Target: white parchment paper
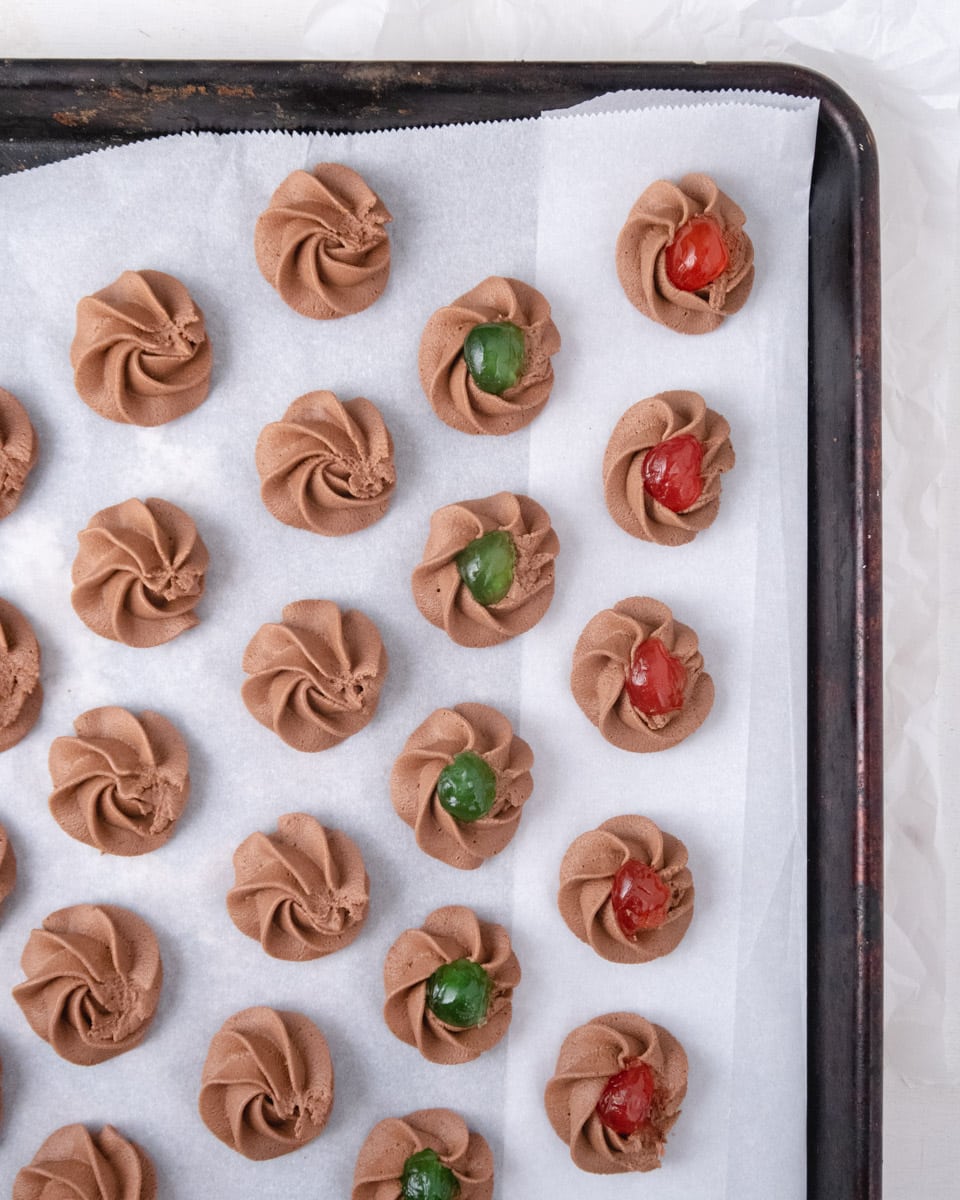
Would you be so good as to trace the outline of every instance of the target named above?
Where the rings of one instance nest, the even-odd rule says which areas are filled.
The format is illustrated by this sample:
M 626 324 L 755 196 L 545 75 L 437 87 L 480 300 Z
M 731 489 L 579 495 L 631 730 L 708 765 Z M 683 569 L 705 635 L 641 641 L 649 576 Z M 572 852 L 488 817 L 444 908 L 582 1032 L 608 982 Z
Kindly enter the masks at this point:
M 671 1028 L 691 1057 L 690 1092 L 662 1171 L 642 1181 L 650 1198 L 804 1195 L 804 784 L 806 296 L 807 205 L 817 106 L 753 104 L 740 97 L 707 105 L 356 136 L 193 135 L 102 153 L 0 181 L 0 382 L 29 408 L 43 453 L 20 509 L 0 525 L 0 593 L 30 615 L 44 650 L 45 709 L 33 734 L 0 758 L 0 812 L 21 862 L 18 887 L 0 915 L 0 1039 L 7 1115 L 0 1136 L 0 1189 L 58 1124 L 114 1122 L 154 1156 L 165 1198 L 347 1196 L 358 1145 L 376 1119 L 426 1106 L 454 1106 L 491 1141 L 497 1160 L 499 1197 L 620 1197 L 634 1182 L 579 1173 L 548 1126 L 540 1097 L 563 1037 L 574 1024 L 625 1007 Z M 165 960 L 165 985 L 156 1025 L 138 1050 L 87 1070 L 61 1060 L 31 1032 L 9 994 L 28 933 L 51 910 L 84 900 L 126 904 L 153 923 Z M 457 648 L 418 615 L 407 584 L 435 506 L 504 489 L 529 492 L 549 509 L 562 544 L 554 606 L 535 630 L 496 650 Z M 407 735 L 435 706 L 478 700 L 501 707 L 536 751 L 535 789 L 512 847 L 475 873 L 461 873 L 422 855 L 389 804 L 387 774 Z M 204 309 L 215 353 L 214 390 L 200 410 L 170 425 L 147 431 L 105 423 L 76 398 L 68 359 L 76 301 L 133 266 L 176 274 Z M 415 365 L 419 335 L 429 314 L 492 272 L 525 278 L 548 295 L 563 338 L 554 397 L 530 430 L 504 439 L 470 439 L 438 423 L 420 391 Z M 46 750 L 81 711 L 106 703 L 161 710 L 185 732 L 192 753 L 193 798 L 173 841 L 139 860 L 102 857 L 63 834 L 47 812 Z M 645 320 L 625 301 L 613 269 L 613 245 L 630 205 L 649 180 L 704 169 L 746 209 L 758 265 L 754 293 L 744 311 L 711 336 L 684 339 Z M 298 755 L 255 722 L 240 702 L 241 654 L 252 633 L 289 600 L 326 596 L 374 617 L 390 650 L 391 670 L 376 719 L 361 734 L 321 756 Z M 466 903 L 510 928 L 524 973 L 507 1042 L 469 1066 L 438 1068 L 392 1037 L 381 1019 L 383 957 L 397 934 L 443 903 Z M 697 629 L 718 700 L 704 727 L 679 747 L 655 756 L 627 755 L 604 742 L 575 706 L 567 682 L 572 644 L 594 611 L 631 594 L 654 594 Z M 312 323 L 288 309 L 258 274 L 252 251 L 253 222 L 287 172 L 328 159 L 359 169 L 394 212 L 392 277 L 385 295 L 367 312 L 338 322 Z M 337 1099 L 328 1130 L 305 1150 L 267 1164 L 250 1164 L 213 1139 L 195 1114 L 199 1078 L 210 1037 L 229 1014 L 255 1002 L 305 1011 L 328 1035 L 337 1075 Z M 160 649 L 137 651 L 95 637 L 71 611 L 69 576 L 78 531 L 95 511 L 133 495 L 166 497 L 193 515 L 212 555 L 200 627 Z M 299 394 L 319 387 L 378 403 L 397 442 L 398 496 L 386 519 L 363 533 L 331 541 L 279 525 L 260 504 L 252 453 L 259 430 Z M 291 810 L 306 810 L 358 840 L 372 880 L 371 919 L 354 946 L 316 964 L 277 963 L 234 929 L 224 909 L 234 847 Z M 698 911 L 684 943 L 668 958 L 636 969 L 604 963 L 565 929 L 554 902 L 560 856 L 577 834 L 625 810 L 646 813 L 689 845 Z M 616 418 L 638 398 L 677 386 L 697 389 L 730 420 L 737 457 L 716 525 L 676 551 L 635 542 L 615 526 L 603 506 L 599 461 Z

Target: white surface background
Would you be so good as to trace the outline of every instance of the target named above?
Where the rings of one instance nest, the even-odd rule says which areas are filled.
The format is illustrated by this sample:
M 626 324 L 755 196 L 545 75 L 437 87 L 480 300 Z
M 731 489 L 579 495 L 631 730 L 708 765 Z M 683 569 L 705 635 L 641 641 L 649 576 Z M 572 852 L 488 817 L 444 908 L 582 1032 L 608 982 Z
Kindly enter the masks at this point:
M 0 6 L 0 56 L 479 58 L 774 60 L 801 63 L 828 74 L 856 99 L 873 127 L 880 153 L 883 254 L 885 407 L 884 437 L 887 858 L 887 1062 L 885 1096 L 885 1190 L 892 1197 L 921 1194 L 928 1200 L 955 1198 L 960 1170 L 960 953 L 960 811 L 951 782 L 960 777 L 960 740 L 956 737 L 960 697 L 960 473 L 948 449 L 960 436 L 957 342 L 958 99 L 960 31 L 953 0 L 594 0 L 325 0 L 269 5 L 253 0 L 103 0 L 4 0 Z

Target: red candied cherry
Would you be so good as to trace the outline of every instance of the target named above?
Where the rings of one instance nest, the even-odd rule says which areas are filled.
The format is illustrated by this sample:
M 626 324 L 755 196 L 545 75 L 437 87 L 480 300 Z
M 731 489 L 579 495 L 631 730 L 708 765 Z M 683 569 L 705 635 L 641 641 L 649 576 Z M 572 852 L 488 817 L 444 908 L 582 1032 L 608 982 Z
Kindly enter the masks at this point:
M 675 513 L 687 512 L 696 502 L 702 493 L 703 483 L 701 472 L 703 456 L 703 445 L 694 435 L 682 434 L 655 445 L 645 454 L 641 468 L 644 490 L 655 500 Z
M 629 858 L 619 869 L 614 877 L 611 892 L 611 901 L 615 917 L 622 932 L 629 938 L 641 930 L 659 929 L 667 918 L 671 896 L 671 891 L 658 874 L 649 864 Z
M 639 1061 L 609 1078 L 595 1108 L 598 1118 L 605 1127 L 622 1136 L 630 1136 L 644 1126 L 649 1120 L 654 1099 L 655 1083 L 652 1070 L 645 1062 Z
M 669 653 L 663 643 L 658 638 L 650 637 L 636 647 L 630 664 L 626 671 L 625 688 L 631 705 L 639 713 L 648 717 L 662 716 L 682 708 L 686 681 L 686 669 L 681 661 Z
M 709 215 L 694 216 L 679 228 L 673 240 L 665 248 L 665 266 L 668 279 L 676 289 L 687 292 L 694 292 L 705 288 L 727 269 L 729 262 L 729 255 L 719 224 Z

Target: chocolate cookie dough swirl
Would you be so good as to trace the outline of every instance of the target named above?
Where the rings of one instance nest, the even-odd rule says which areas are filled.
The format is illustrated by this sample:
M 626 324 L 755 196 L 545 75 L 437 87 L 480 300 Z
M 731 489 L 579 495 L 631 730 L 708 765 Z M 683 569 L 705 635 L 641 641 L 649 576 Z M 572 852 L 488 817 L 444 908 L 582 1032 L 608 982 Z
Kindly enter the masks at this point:
M 693 919 L 694 887 L 684 844 L 650 820 L 637 814 L 616 817 L 577 838 L 569 847 L 561 863 L 558 905 L 563 919 L 573 933 L 606 960 L 622 963 L 643 963 L 671 952 L 680 942 Z M 610 894 L 617 873 L 628 861 L 639 862 L 651 867 L 671 892 L 665 922 L 654 928 L 641 928 L 628 937 L 618 923 Z
M 682 333 L 699 334 L 712 331 L 745 304 L 754 280 L 753 245 L 742 229 L 746 219 L 743 211 L 705 174 L 689 174 L 677 185 L 662 179 L 650 185 L 635 202 L 618 237 L 616 252 L 617 273 L 627 296 L 635 307 L 658 323 Z M 696 291 L 684 291 L 674 286 L 668 277 L 663 253 L 689 219 L 705 215 L 715 220 L 729 259 L 725 270 L 707 286 Z
M 16 745 L 33 727 L 39 716 L 43 698 L 43 690 L 40 681 L 40 649 L 30 622 L 15 606 L 0 598 L 0 753 Z
M 109 1124 L 95 1134 L 80 1123 L 61 1127 L 45 1140 L 29 1165 L 20 1170 L 13 1184 L 12 1200 L 54 1200 L 57 1196 L 74 1200 L 155 1200 L 157 1193 L 157 1178 L 151 1159 L 140 1146 L 126 1138 Z
M 209 555 L 193 521 L 185 512 L 167 501 L 153 498 L 143 501 L 132 499 L 98 512 L 78 535 L 79 549 L 72 568 L 74 609 L 86 625 L 101 636 L 135 647 L 151 647 L 163 644 L 199 623 L 194 611 L 203 594 Z
M 389 949 L 384 966 L 385 1007 L 384 1018 L 391 1031 L 402 1041 L 417 1048 L 428 1061 L 443 1064 L 468 1063 L 497 1044 L 507 1032 L 512 1014 L 512 991 L 520 982 L 520 968 L 507 932 L 501 925 L 481 921 L 469 907 L 450 906 L 433 911 L 420 928 L 406 930 Z M 441 1020 L 427 1005 L 427 982 L 439 967 L 464 960 L 480 965 L 487 974 L 492 985 L 484 1022 L 468 1027 L 456 1027 Z
M 34 1031 L 62 1057 L 79 1065 L 95 1065 L 136 1047 L 142 1041 L 154 1017 L 162 982 L 162 964 L 156 938 L 147 923 L 131 912 L 118 906 L 82 904 L 60 910 L 45 918 L 42 928 L 33 930 L 20 961 L 27 979 L 12 990 L 14 997 Z
M 492 1200 L 494 1178 L 494 1159 L 489 1145 L 481 1135 L 470 1130 L 460 1115 L 448 1109 L 427 1109 L 399 1117 L 384 1119 L 372 1128 L 360 1150 L 355 1168 L 351 1200 L 396 1200 L 400 1197 L 404 1165 L 410 1157 L 425 1150 L 433 1150 L 441 1164 L 452 1173 L 459 1187 L 458 1200 Z
M 70 354 L 77 392 L 90 408 L 111 421 L 142 426 L 159 426 L 197 408 L 208 396 L 212 366 L 212 351 L 202 313 L 183 284 L 171 276 L 155 270 L 127 271 L 109 286 L 81 300 L 77 308 L 77 327 Z
M 736 458 L 729 439 L 730 427 L 721 415 L 707 408 L 702 396 L 690 391 L 671 391 L 642 400 L 626 411 L 613 430 L 603 460 L 603 478 L 607 508 L 618 525 L 633 536 L 648 541 L 671 546 L 689 543 L 698 533 L 712 524 L 719 510 L 722 474 L 733 467 Z M 644 487 L 643 468 L 646 454 L 659 444 L 680 436 L 695 437 L 702 447 L 701 477 L 702 490 L 694 505 L 677 513 L 656 500 Z
M 510 721 L 494 708 L 479 704 L 468 703 L 436 710 L 410 735 L 391 772 L 391 798 L 396 813 L 414 830 L 419 848 L 433 857 L 460 869 L 473 869 L 504 849 L 516 832 L 524 804 L 532 792 L 533 752 L 524 740 L 514 735 Z M 468 823 L 457 819 L 440 803 L 436 788 L 442 771 L 465 751 L 478 756 L 493 771 L 496 783 L 495 799 L 488 813 Z
M 345 833 L 325 827 L 308 814 L 294 813 L 279 817 L 275 834 L 253 833 L 238 848 L 233 857 L 237 881 L 226 897 L 230 917 L 243 934 L 258 940 L 271 957 L 296 961 L 315 960 L 351 944 L 366 920 L 369 901 L 369 880 L 359 848 Z
M 334 1100 L 334 1071 L 327 1043 L 320 1029 L 303 1014 L 253 1006 L 230 1017 L 213 1037 L 203 1069 L 198 1112 L 210 1131 L 226 1145 L 249 1159 L 263 1161 L 295 1151 L 316 1137 L 326 1125 Z
M 390 246 L 385 226 L 392 218 L 384 204 L 358 173 L 340 164 L 320 163 L 310 173 L 299 169 L 287 177 L 274 192 L 267 209 L 258 217 L 255 235 L 255 254 L 261 273 L 288 305 L 301 314 L 316 319 L 333 319 L 357 313 L 371 305 L 383 293 L 390 271 Z
M 332 747 L 359 731 L 373 718 L 388 669 L 388 657 L 377 628 L 371 620 L 357 610 L 342 611 L 330 600 L 303 600 L 284 606 L 281 623 L 264 624 L 248 644 L 243 660 L 243 670 L 250 676 L 241 687 L 246 707 L 255 718 L 293 748 L 312 753 Z
M 187 802 L 190 789 L 187 748 L 175 727 L 165 717 L 149 711 L 136 715 L 120 707 L 104 707 L 83 713 L 74 723 L 76 737 L 58 737 L 50 747 L 49 766 L 54 788 L 48 804 L 54 817 L 67 834 L 105 853 L 130 856 L 145 854 L 167 843 Z
M 0 906 L 12 892 L 16 882 L 17 868 L 16 857 L 11 843 L 4 827 L 0 823 Z
M 661 751 L 678 743 L 702 725 L 714 702 L 713 680 L 705 671 L 695 631 L 675 620 L 668 606 L 650 597 L 630 597 L 597 614 L 587 623 L 574 649 L 571 682 L 573 695 L 581 709 L 607 740 L 625 750 L 641 752 Z M 626 676 L 637 647 L 651 638 L 660 642 L 669 655 L 681 662 L 685 674 L 682 708 L 664 715 L 648 716 L 632 706 L 626 687 Z
M 261 480 L 261 496 L 266 507 L 280 522 L 327 536 L 347 535 L 373 524 L 387 512 L 395 487 L 396 477 L 392 439 L 377 408 L 363 397 L 341 403 L 331 391 L 312 391 L 291 403 L 282 420 L 265 426 L 258 438 L 255 461 Z
M 29 474 L 36 462 L 38 451 L 36 434 L 25 409 L 11 393 L 0 387 L 0 519 L 7 517 L 18 505 Z
M 486 498 L 450 504 L 434 512 L 422 561 L 412 574 L 413 595 L 419 611 L 432 624 L 444 630 L 453 641 L 463 646 L 482 647 L 499 644 L 533 627 L 547 611 L 555 590 L 555 559 L 559 551 L 559 541 L 545 509 L 527 496 L 503 492 Z M 516 556 L 511 585 L 502 599 L 487 606 L 477 601 L 462 578 L 456 560 L 470 542 L 494 530 L 504 530 L 512 540 Z
M 687 1087 L 688 1060 L 681 1044 L 665 1029 L 631 1013 L 620 1012 L 603 1015 L 571 1031 L 562 1044 L 555 1072 L 545 1088 L 546 1113 L 555 1132 L 569 1147 L 572 1161 L 585 1172 L 609 1174 L 652 1170 L 660 1166 L 668 1134 L 678 1118 Z M 649 1120 L 633 1134 L 621 1135 L 604 1126 L 595 1109 L 609 1079 L 639 1062 L 648 1065 L 653 1075 L 654 1091 Z
M 554 378 L 551 356 L 560 349 L 560 335 L 551 318 L 549 302 L 538 290 L 516 279 L 490 276 L 451 304 L 434 312 L 423 331 L 419 353 L 419 370 L 422 387 L 436 414 L 448 425 L 465 433 L 504 435 L 526 426 L 540 413 L 549 398 Z M 463 351 L 466 336 L 477 325 L 504 322 L 514 325 L 523 333 L 524 353 L 522 372 L 516 384 L 498 395 L 481 390 L 469 373 Z

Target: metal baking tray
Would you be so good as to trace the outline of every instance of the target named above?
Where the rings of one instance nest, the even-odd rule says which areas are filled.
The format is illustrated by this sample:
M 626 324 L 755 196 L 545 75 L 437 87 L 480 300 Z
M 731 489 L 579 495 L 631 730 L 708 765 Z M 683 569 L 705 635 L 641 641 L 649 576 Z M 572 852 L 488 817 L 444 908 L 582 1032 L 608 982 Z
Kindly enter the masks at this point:
M 829 79 L 801 68 L 767 63 L 681 64 L 623 63 L 413 63 L 26 61 L 0 62 L 0 174 L 11 173 L 91 150 L 185 130 L 357 130 L 528 116 L 624 88 L 717 90 L 746 87 L 820 99 L 820 111 L 810 201 L 808 574 L 808 1200 L 879 1200 L 881 1185 L 882 890 L 882 807 L 879 240 L 877 155 L 871 131 L 856 104 Z

